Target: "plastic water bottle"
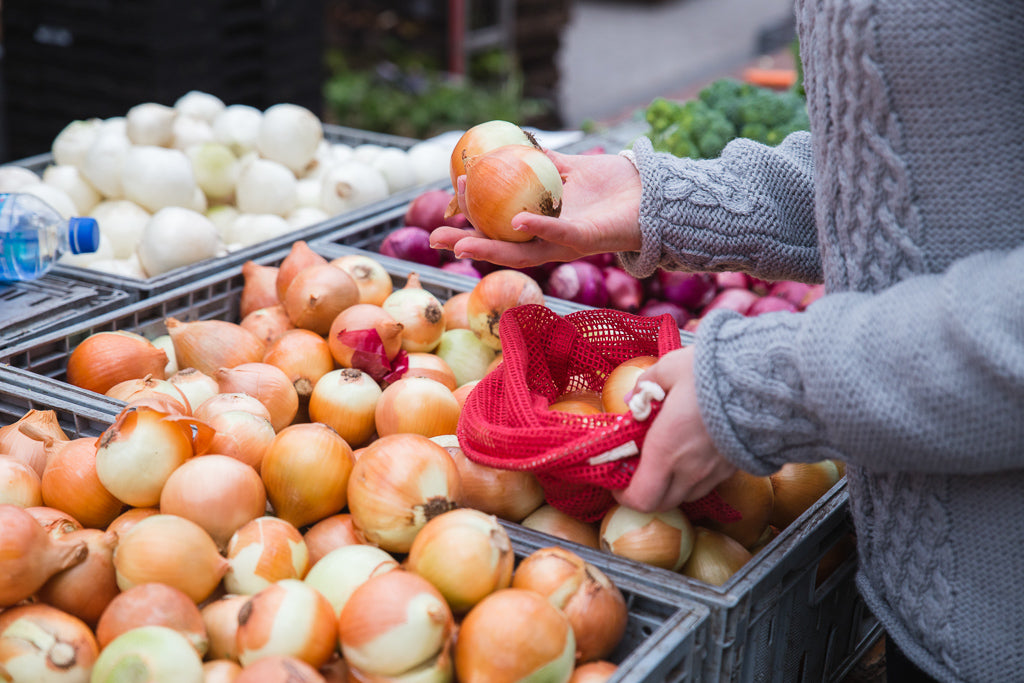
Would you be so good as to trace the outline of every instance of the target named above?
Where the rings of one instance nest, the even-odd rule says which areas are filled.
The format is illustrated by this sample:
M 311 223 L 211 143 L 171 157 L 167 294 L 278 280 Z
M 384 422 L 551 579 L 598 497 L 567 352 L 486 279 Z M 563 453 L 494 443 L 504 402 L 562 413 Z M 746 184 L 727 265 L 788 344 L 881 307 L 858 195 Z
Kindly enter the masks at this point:
M 99 229 L 95 219 L 86 217 L 63 218 L 61 214 L 43 200 L 31 194 L 21 193 L 0 193 L 0 280 L 30 280 L 43 276 L 64 253 L 74 254 L 95 252 L 99 244 Z

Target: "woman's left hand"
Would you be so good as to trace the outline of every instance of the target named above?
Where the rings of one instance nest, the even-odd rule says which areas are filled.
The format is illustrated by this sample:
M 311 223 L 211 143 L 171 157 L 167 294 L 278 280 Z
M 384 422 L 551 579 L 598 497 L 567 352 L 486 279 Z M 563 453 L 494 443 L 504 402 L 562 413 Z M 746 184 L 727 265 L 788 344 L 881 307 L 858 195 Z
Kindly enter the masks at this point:
M 660 411 L 647 432 L 637 468 L 627 488 L 613 493 L 621 505 L 643 512 L 663 511 L 678 507 L 680 503 L 694 501 L 708 494 L 737 469 L 717 451 L 708 434 L 699 412 L 693 368 L 694 347 L 684 347 L 667 354 L 640 375 L 637 381 L 653 381 L 667 392 Z

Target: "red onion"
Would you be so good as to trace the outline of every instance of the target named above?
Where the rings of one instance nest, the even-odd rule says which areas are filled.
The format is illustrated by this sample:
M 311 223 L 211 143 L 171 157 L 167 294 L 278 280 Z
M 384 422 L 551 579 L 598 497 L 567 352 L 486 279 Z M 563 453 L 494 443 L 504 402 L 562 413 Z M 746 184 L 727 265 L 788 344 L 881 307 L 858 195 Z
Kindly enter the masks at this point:
M 677 271 L 659 270 L 657 274 L 660 286 L 660 299 L 676 303 L 692 311 L 699 310 L 713 298 L 716 290 L 714 277 L 707 273 L 688 273 Z
M 754 302 L 761 297 L 756 292 L 741 288 L 729 288 L 721 291 L 712 299 L 702 311 L 702 315 L 719 308 L 724 308 L 732 310 L 745 315 Z
M 552 271 L 548 276 L 546 287 L 548 295 L 593 307 L 603 307 L 608 305 L 608 292 L 603 279 L 602 271 L 598 266 L 583 260 L 577 260 L 561 264 Z
M 446 209 L 454 196 L 453 192 L 443 189 L 436 189 L 423 192 L 414 198 L 408 205 L 404 219 L 407 226 L 416 226 L 431 231 L 443 225 L 448 224 L 444 216 Z
M 798 306 L 811 288 L 810 284 L 792 281 L 780 281 L 772 284 L 769 291 L 769 295 L 784 299 Z
M 482 277 L 481 273 L 475 266 L 472 260 L 464 259 L 460 259 L 445 263 L 441 267 L 442 270 L 462 275 L 473 277 L 478 279 Z
M 600 253 L 582 257 L 579 259 L 593 264 L 601 268 L 612 266 L 616 265 L 616 258 L 614 253 Z
M 431 248 L 429 244 L 429 231 L 421 227 L 415 226 L 404 226 L 393 230 L 386 236 L 379 248 L 380 253 L 387 256 L 401 259 L 428 266 L 438 267 L 441 263 L 441 255 L 439 251 Z
M 661 300 L 649 300 L 639 311 L 639 315 L 653 317 L 668 313 L 676 320 L 678 327 L 683 328 L 693 317 L 690 312 L 677 304 Z
M 715 274 L 716 285 L 719 290 L 734 287 L 750 289 L 751 283 L 751 279 L 746 273 L 729 271 L 731 272 L 720 272 Z
M 616 309 L 632 313 L 636 313 L 644 301 L 643 283 L 618 266 L 607 266 L 602 271 L 605 285 L 608 292 L 610 307 Z
M 750 306 L 746 312 L 746 316 L 755 316 L 764 313 L 776 311 L 785 311 L 794 312 L 798 310 L 798 306 L 790 301 L 774 295 L 770 294 L 759 298 Z
M 799 308 L 803 310 L 812 303 L 825 295 L 825 288 L 823 284 L 815 284 L 817 285 L 812 285 L 799 304 Z
M 764 295 L 769 292 L 774 282 L 748 276 L 749 281 L 747 287 L 749 289 L 760 295 Z

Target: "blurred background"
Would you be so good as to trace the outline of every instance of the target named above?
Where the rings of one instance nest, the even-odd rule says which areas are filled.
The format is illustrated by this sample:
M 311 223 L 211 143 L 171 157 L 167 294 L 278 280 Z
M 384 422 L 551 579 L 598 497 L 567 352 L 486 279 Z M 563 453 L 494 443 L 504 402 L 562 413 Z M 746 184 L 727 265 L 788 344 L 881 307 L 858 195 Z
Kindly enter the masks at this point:
M 762 60 L 786 59 L 793 36 L 792 0 L 1 0 L 0 162 L 47 152 L 55 135 L 71 120 L 122 115 L 133 105 L 148 101 L 170 104 L 189 90 L 209 91 L 225 101 L 265 108 L 280 101 L 301 104 L 320 114 L 325 122 L 422 139 L 498 117 L 549 130 L 588 130 L 626 118 L 658 96 L 686 95 L 710 81 Z

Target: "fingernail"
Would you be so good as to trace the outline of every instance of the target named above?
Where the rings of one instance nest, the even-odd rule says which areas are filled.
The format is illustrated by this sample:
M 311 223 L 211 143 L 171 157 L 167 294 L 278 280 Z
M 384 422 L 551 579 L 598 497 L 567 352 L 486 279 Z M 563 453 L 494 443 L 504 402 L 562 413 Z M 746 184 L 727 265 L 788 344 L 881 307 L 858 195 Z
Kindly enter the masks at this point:
M 525 226 L 521 224 L 513 224 L 512 226 L 513 230 L 517 231 L 521 231 Z

